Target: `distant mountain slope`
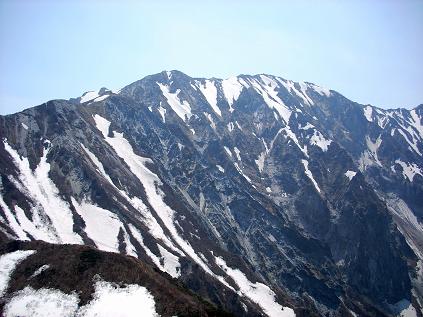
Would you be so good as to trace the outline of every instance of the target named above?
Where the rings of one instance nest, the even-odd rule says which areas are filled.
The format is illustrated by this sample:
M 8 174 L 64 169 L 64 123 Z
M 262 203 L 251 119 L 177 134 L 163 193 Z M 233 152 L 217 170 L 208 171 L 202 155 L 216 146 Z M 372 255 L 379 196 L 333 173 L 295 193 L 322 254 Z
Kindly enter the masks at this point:
M 0 163 L 1 179 L 0 228 L 9 238 L 87 245 L 140 258 L 181 281 L 196 293 L 235 315 L 264 314 L 270 316 L 318 315 L 345 316 L 390 316 L 405 311 L 420 316 L 423 294 L 422 271 L 423 239 L 423 146 L 422 105 L 414 109 L 385 110 L 352 102 L 338 93 L 310 83 L 298 83 L 268 75 L 243 75 L 224 80 L 192 78 L 178 71 L 151 75 L 125 87 L 118 92 L 102 89 L 68 101 L 54 100 L 16 114 L 0 117 Z

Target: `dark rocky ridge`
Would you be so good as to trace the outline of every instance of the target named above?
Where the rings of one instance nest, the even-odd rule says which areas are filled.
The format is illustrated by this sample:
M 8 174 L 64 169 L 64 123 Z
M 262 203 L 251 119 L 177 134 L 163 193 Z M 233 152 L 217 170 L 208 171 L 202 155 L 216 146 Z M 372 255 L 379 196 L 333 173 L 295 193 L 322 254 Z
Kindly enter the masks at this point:
M 422 252 L 423 177 L 417 172 L 410 181 L 399 161 L 423 170 L 421 137 L 412 118 L 418 117 L 421 126 L 422 106 L 412 110 L 383 110 L 371 107 L 371 112 L 334 91 L 326 92 L 311 84 L 294 83 L 272 76 L 239 76 L 236 81 L 245 83 L 233 104 L 226 98 L 223 80 L 194 79 L 174 70 L 149 76 L 124 88 L 116 94 L 103 89 L 99 98 L 79 104 L 80 99 L 52 101 L 17 114 L 0 117 L 0 137 L 23 157 L 27 157 L 32 170 L 40 164 L 44 149 L 48 148 L 47 161 L 50 165 L 49 176 L 72 212 L 73 228 L 85 244 L 102 248 L 101 241 L 94 241 L 87 231 L 87 224 L 74 205 L 88 201 L 115 214 L 122 223 L 118 238 L 118 252 L 127 253 L 126 233 L 140 259 L 153 264 L 152 259 L 128 227 L 133 224 L 141 233 L 145 244 L 156 256 L 160 256 L 159 246 L 176 255 L 167 244 L 153 236 L 137 210 L 119 191 L 142 200 L 170 240 L 179 245 L 150 202 L 144 186 L 99 130 L 93 115 L 99 115 L 109 121 L 108 137 L 113 138 L 118 131 L 129 142 L 137 155 L 152 159 L 147 167 L 160 177 L 165 203 L 175 211 L 174 219 L 179 235 L 190 244 L 197 254 L 201 253 L 214 274 L 225 275 L 213 256 L 222 256 L 229 267 L 238 268 L 253 282 L 258 281 L 270 286 L 281 304 L 294 308 L 297 315 L 325 314 L 343 316 L 351 314 L 348 309 L 365 316 L 385 316 L 396 312 L 389 306 L 404 299 L 413 302 L 418 312 L 422 296 L 421 271 L 416 273 Z M 185 252 L 186 256 L 180 258 L 181 280 L 192 290 L 238 316 L 247 313 L 233 295 L 221 295 L 224 288 Z M 3 141 L 0 145 L 1 193 L 6 206 L 14 215 L 18 205 L 32 221 L 34 201 L 18 184 L 19 173 Z M 192 115 L 184 121 L 173 109 L 157 82 L 168 88 L 168 93 L 189 104 Z M 209 83 L 216 87 L 216 104 L 222 115 L 215 111 L 201 90 Z M 0 208 L 1 229 L 12 238 L 17 238 L 2 204 Z M 112 183 L 105 178 L 81 144 L 97 157 Z M 270 106 L 280 101 L 284 104 L 281 111 Z M 351 181 L 345 174 L 347 170 L 356 172 Z M 289 121 L 283 119 L 284 111 L 290 111 Z M 244 303 L 254 307 L 254 303 L 245 298 Z M 306 174 L 306 164 L 312 176 L 313 180 Z M 231 287 L 237 284 L 228 277 Z

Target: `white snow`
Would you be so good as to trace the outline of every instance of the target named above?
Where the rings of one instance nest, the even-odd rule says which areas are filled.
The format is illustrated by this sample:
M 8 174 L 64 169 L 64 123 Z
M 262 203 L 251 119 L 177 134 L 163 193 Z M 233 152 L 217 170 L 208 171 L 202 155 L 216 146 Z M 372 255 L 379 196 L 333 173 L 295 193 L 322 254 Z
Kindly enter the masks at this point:
M 84 306 L 78 308 L 79 298 L 76 293 L 66 294 L 59 290 L 43 288 L 36 290 L 30 287 L 26 287 L 22 290 L 17 292 L 4 307 L 4 317 L 10 317 L 28 316 L 39 317 L 53 317 L 57 316 L 66 317 L 90 317 L 107 316 L 130 317 L 135 316 L 156 317 L 160 316 L 155 312 L 155 303 L 154 298 L 146 288 L 135 284 L 127 285 L 123 287 L 104 281 L 97 281 L 95 284 L 95 292 L 91 301 Z
M 301 159 L 303 160 L 301 160 L 305 170 L 305 173 L 312 182 L 317 191 L 320 193 L 321 191 L 311 172 L 308 167 L 309 163 L 307 160 Z
M 32 198 L 34 205 L 31 210 L 34 220 L 35 227 L 30 225 L 24 218 L 22 222 L 29 225 L 24 228 L 31 231 L 34 237 L 50 242 L 82 244 L 82 240 L 80 236 L 73 232 L 73 218 L 72 213 L 67 202 L 61 199 L 58 188 L 49 177 L 50 165 L 47 161 L 47 155 L 50 148 L 50 143 L 46 141 L 49 146 L 47 150 L 43 149 L 43 154 L 38 165 L 33 172 L 26 157 L 21 157 L 4 139 L 4 145 L 6 150 L 11 156 L 19 172 L 18 180 L 12 180 L 18 188 Z M 25 216 L 22 212 L 20 216 Z
M 310 143 L 311 145 L 315 145 L 321 148 L 322 151 L 325 152 L 327 151 L 329 146 L 332 142 L 331 140 L 328 140 L 324 138 L 324 137 L 319 131 L 315 130 L 311 138 L 310 139 Z
M 343 174 L 351 181 L 354 176 L 355 176 L 357 172 L 349 170 Z
M 263 85 L 259 82 L 255 80 L 251 80 L 251 83 L 256 90 L 263 98 L 265 102 L 271 109 L 275 109 L 279 114 L 286 124 L 288 124 L 291 113 L 289 109 L 284 103 L 278 96 L 278 92 L 276 90 L 278 86 L 277 82 L 267 76 L 261 75 L 261 79 L 265 85 Z
M 92 100 L 98 97 L 99 97 L 98 92 L 94 91 L 88 91 L 82 95 L 80 99 L 80 103 L 84 103 L 88 101 Z
M 371 122 L 373 121 L 372 116 L 372 112 L 373 110 L 371 106 L 367 106 L 363 108 L 364 115 L 367 120 L 367 121 Z
M 146 195 L 149 202 L 171 235 L 174 240 L 188 256 L 189 256 L 209 274 L 216 276 L 195 252 L 191 245 L 180 236 L 174 223 L 174 212 L 163 200 L 164 194 L 160 187 L 162 183 L 158 176 L 149 170 L 145 165 L 146 161 L 152 163 L 151 159 L 142 157 L 135 154 L 131 145 L 123 136 L 123 134 L 113 131 L 114 137 L 107 137 L 108 133 L 110 122 L 96 114 L 94 117 L 98 129 L 102 132 L 105 139 L 112 147 L 115 151 L 117 155 L 121 157 L 129 167 L 132 173 L 139 179 L 145 190 Z M 228 283 L 219 279 L 223 283 Z
M 408 178 L 410 182 L 413 182 L 414 176 L 418 174 L 421 176 L 423 176 L 423 171 L 414 163 L 410 163 L 402 162 L 402 161 L 398 159 L 394 162 L 401 166 L 403 170 L 403 175 L 405 179 Z
M 58 290 L 43 288 L 36 290 L 30 287 L 25 287 L 24 289 L 16 293 L 4 307 L 4 317 L 11 317 L 30 316 L 35 317 L 54 317 L 58 316 L 63 317 L 74 317 L 78 309 L 79 298 L 76 293 L 66 294 Z
M 360 168 L 361 172 L 367 169 L 367 167 L 374 165 L 382 166 L 382 164 L 379 160 L 377 152 L 382 142 L 381 136 L 380 135 L 374 143 L 369 136 L 366 136 L 366 144 L 368 149 L 363 152 L 359 160 Z
M 266 154 L 266 151 L 265 151 L 263 152 L 259 155 L 259 156 L 255 161 L 255 162 L 257 165 L 260 172 L 261 173 L 263 171 Z
M 165 119 L 166 109 L 161 106 L 161 102 L 160 105 L 158 108 L 158 110 L 162 118 L 163 122 L 164 123 L 165 123 Z
M 234 130 L 234 126 L 233 122 L 229 122 L 227 125 L 229 132 L 232 132 Z
M 37 251 L 31 250 L 19 250 L 10 253 L 4 254 L 0 256 L 0 299 L 4 295 L 9 283 L 11 276 L 17 265 L 28 257 Z
M 241 161 L 240 150 L 236 147 L 234 147 L 234 151 L 236 155 L 238 161 Z
M 387 125 L 389 121 L 389 117 L 384 115 L 380 116 L 382 115 L 377 115 L 377 119 L 378 123 L 377 121 L 378 126 L 382 128 L 383 129 L 384 129 L 386 125 Z
M 36 270 L 31 276 L 30 278 L 32 278 L 40 274 L 44 271 L 48 270 L 50 267 L 50 265 L 46 264 L 44 265 L 43 265 Z
M 102 95 L 104 96 L 100 96 L 94 99 L 94 102 L 98 102 L 104 100 L 110 96 L 108 95 Z
M 307 130 L 315 127 L 314 126 L 314 125 L 308 122 L 307 122 L 305 126 L 304 127 L 300 126 L 299 125 L 299 129 L 303 130 Z
M 20 209 L 18 205 L 15 205 L 15 215 L 13 214 L 7 205 L 4 201 L 0 193 L 0 206 L 4 213 L 5 213 L 6 219 L 3 219 L 3 221 L 8 221 L 10 227 L 19 239 L 20 240 L 29 240 L 29 238 L 26 232 L 28 232 L 27 228 L 25 226 L 27 222 L 21 222 L 19 219 L 19 222 L 17 221 L 18 217 L 16 211 L 18 207 Z M 24 213 L 24 218 L 27 219 Z M 32 224 L 29 220 L 27 221 Z M 26 230 L 22 229 L 25 228 Z
M 216 165 L 216 166 L 219 170 L 220 172 L 225 173 L 225 172 L 224 168 L 220 165 Z
M 176 278 L 180 276 L 180 272 L 176 272 L 175 266 L 167 265 L 166 266 L 161 262 L 159 257 L 152 252 L 145 244 L 142 236 L 139 230 L 135 228 L 135 226 L 131 224 L 129 224 L 129 228 L 133 236 L 139 243 L 145 251 L 148 257 L 150 257 L 153 262 L 161 271 L 166 272 L 173 277 Z
M 228 147 L 226 146 L 224 146 L 224 148 L 227 153 L 230 157 L 232 157 L 232 153 Z
M 331 93 L 329 89 L 316 85 L 317 84 L 308 83 L 307 85 L 317 92 L 318 93 L 323 96 L 330 97 Z
M 272 191 L 270 187 L 266 187 L 266 191 L 269 193 L 273 192 Z
M 239 294 L 248 298 L 262 308 L 265 314 L 271 317 L 291 317 L 296 315 L 291 308 L 281 306 L 276 300 L 276 294 L 266 285 L 258 282 L 254 283 L 249 280 L 248 279 L 243 272 L 238 269 L 229 267 L 226 263 L 223 258 L 215 256 L 215 262 L 226 274 L 232 278 L 239 288 Z
M 418 115 L 416 111 L 417 110 L 413 110 L 409 112 L 412 119 L 411 123 L 413 126 L 418 132 L 421 138 L 423 139 L 423 129 L 422 120 Z
M 238 163 L 235 162 L 234 165 L 239 173 L 250 183 L 251 183 L 251 179 L 246 175 L 244 173 L 240 167 L 239 167 Z M 254 185 L 253 186 L 254 188 Z
M 310 103 L 308 96 L 304 95 L 303 92 L 298 91 L 295 86 L 295 84 L 294 82 L 289 80 L 285 81 L 281 79 L 278 79 L 278 80 L 292 95 L 292 91 L 293 92 L 305 102 L 306 104 L 311 105 L 313 104 L 312 100 Z
M 192 114 L 190 105 L 185 101 L 181 102 L 181 101 L 178 97 L 179 92 L 180 94 L 180 89 L 177 89 L 175 93 L 170 93 L 170 88 L 167 86 L 160 83 L 157 83 L 161 90 L 169 105 L 175 112 L 183 121 L 190 118 Z
M 417 144 L 418 144 L 418 140 L 416 139 L 414 135 L 414 131 L 411 131 L 407 129 L 406 130 L 412 133 L 410 133 L 413 140 L 414 141 L 410 141 L 410 140 L 406 133 L 401 129 L 397 129 L 397 130 L 403 137 L 413 150 L 420 156 L 422 156 L 422 154 L 419 150 Z
M 21 123 L 22 127 L 26 130 L 28 130 L 28 126 L 24 123 Z
M 71 199 L 76 211 L 83 219 L 86 225 L 85 230 L 89 238 L 93 240 L 99 249 L 112 252 L 119 252 L 118 248 L 119 246 L 118 237 L 119 229 L 124 226 L 122 224 L 116 215 L 108 210 L 104 209 L 89 202 L 83 201 L 79 204 L 73 197 Z
M 302 147 L 299 142 L 296 135 L 295 134 L 290 128 L 291 127 L 287 126 L 279 130 L 272 142 L 270 148 L 274 147 L 273 146 L 273 143 L 280 132 L 284 131 L 289 138 L 294 141 L 294 142 L 300 150 L 304 153 L 306 157 L 308 157 L 307 146 Z
M 408 300 L 404 299 L 394 304 L 396 305 L 390 305 L 391 307 L 394 311 L 396 316 L 399 317 L 417 317 L 417 313 L 414 307 L 413 306 Z
M 232 112 L 235 110 L 232 107 L 233 103 L 237 100 L 243 88 L 243 85 L 239 82 L 237 77 L 232 77 L 222 81 L 222 88 L 226 99 L 229 105 L 229 111 Z
M 238 122 L 239 121 L 235 121 L 235 123 L 238 128 L 238 129 L 242 131 L 242 128 Z
M 210 80 L 205 80 L 204 86 L 202 83 L 197 83 L 199 84 L 199 88 L 200 90 L 215 113 L 221 116 L 221 111 L 217 105 L 217 90 L 214 82 Z
M 298 84 L 299 84 L 301 92 L 307 100 L 308 101 L 307 103 L 311 105 L 315 104 L 314 103 L 310 97 L 308 96 L 306 92 L 308 88 L 308 85 L 307 84 L 303 82 L 299 82 Z
M 210 123 L 210 127 L 211 126 L 213 130 L 216 130 L 216 125 L 211 115 L 211 114 L 204 112 L 204 114 Z
M 179 257 L 175 256 L 175 255 L 168 251 L 160 245 L 159 244 L 157 245 L 161 254 L 163 262 L 163 266 L 164 270 L 165 271 L 174 278 L 176 278 L 180 277 L 181 273 L 180 272 L 180 268 Z
M 108 174 L 106 173 L 102 164 L 96 156 L 87 148 L 81 143 L 80 144 L 81 146 L 86 153 L 94 164 L 95 164 L 96 170 L 113 186 L 117 189 Z
M 195 131 L 192 127 L 190 130 L 193 135 L 195 135 Z
M 135 316 L 156 317 L 160 316 L 156 312 L 154 298 L 146 288 L 135 284 L 131 284 L 123 287 L 104 281 L 97 281 L 95 284 L 95 293 L 92 301 L 80 309 L 78 316 L 84 317 L 111 316 L 130 317 Z

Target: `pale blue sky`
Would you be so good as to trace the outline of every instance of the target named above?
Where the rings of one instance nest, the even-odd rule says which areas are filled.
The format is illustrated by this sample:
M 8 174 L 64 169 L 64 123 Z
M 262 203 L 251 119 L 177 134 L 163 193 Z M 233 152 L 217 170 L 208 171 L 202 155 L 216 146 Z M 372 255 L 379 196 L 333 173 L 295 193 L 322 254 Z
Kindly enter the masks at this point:
M 373 1 L 156 1 L 74 1 L 0 0 L 0 114 L 12 113 L 57 98 L 67 99 L 104 86 L 113 89 L 117 89 L 147 75 L 165 70 L 179 69 L 191 76 L 226 78 L 233 75 L 244 74 L 269 73 L 289 79 L 309 81 L 338 91 L 354 101 L 384 107 L 413 107 L 423 102 L 423 0 Z

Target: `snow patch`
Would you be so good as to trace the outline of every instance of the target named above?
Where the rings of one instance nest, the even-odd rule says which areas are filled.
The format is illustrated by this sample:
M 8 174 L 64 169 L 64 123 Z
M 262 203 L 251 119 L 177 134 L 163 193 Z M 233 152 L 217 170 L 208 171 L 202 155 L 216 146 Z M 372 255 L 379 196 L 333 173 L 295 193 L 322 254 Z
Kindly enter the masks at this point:
M 88 91 L 81 96 L 80 101 L 81 104 L 92 100 L 98 97 L 99 97 L 98 92 L 94 91 Z
M 38 317 L 53 317 L 57 316 L 66 317 L 73 317 L 77 314 L 79 299 L 75 293 L 70 294 L 66 294 L 58 290 L 42 288 L 37 290 L 27 286 L 22 290 L 16 293 L 4 307 L 4 317 L 11 317 L 27 316 Z
M 349 170 L 343 174 L 351 181 L 356 174 L 358 172 L 356 172 Z
M 217 105 L 217 90 L 214 82 L 210 80 L 205 80 L 205 81 L 204 85 L 200 83 L 199 84 L 199 88 L 202 93 L 210 105 L 214 112 L 221 116 L 221 111 Z
M 372 114 L 373 110 L 371 106 L 367 106 L 363 108 L 363 112 L 365 117 L 367 120 L 367 121 L 371 122 L 373 121 L 372 116 Z
M 278 92 L 276 90 L 278 86 L 277 82 L 267 76 L 261 75 L 260 77 L 264 85 L 257 81 L 253 79 L 251 82 L 254 88 L 260 93 L 263 98 L 265 102 L 271 109 L 275 109 L 287 125 L 292 112 L 289 109 L 284 103 L 278 96 Z
M 261 173 L 262 173 L 264 166 L 264 165 L 266 154 L 265 150 L 264 152 L 263 152 L 259 155 L 258 159 L 255 160 L 255 162 L 257 165 L 260 172 Z
M 166 109 L 161 106 L 161 102 L 160 105 L 158 108 L 158 110 L 162 118 L 163 123 L 165 123 L 165 119 Z
M 330 97 L 331 93 L 329 89 L 316 85 L 317 84 L 308 83 L 308 86 L 312 88 L 312 89 L 318 93 L 323 96 Z
M 273 146 L 273 144 L 276 139 L 276 138 L 280 132 L 284 131 L 289 138 L 294 141 L 294 142 L 297 146 L 304 154 L 307 158 L 308 157 L 307 146 L 302 147 L 299 142 L 294 132 L 293 133 L 289 126 L 285 126 L 287 127 L 280 129 L 273 140 L 271 144 L 271 149 Z
M 28 130 L 28 126 L 24 123 L 21 123 L 22 127 L 26 130 Z
M 322 151 L 325 152 L 327 151 L 329 146 L 332 142 L 331 140 L 328 140 L 324 138 L 324 137 L 319 131 L 315 130 L 311 138 L 310 139 L 310 143 L 311 145 L 315 145 L 321 148 Z
M 223 258 L 215 256 L 215 262 L 226 274 L 232 278 L 239 288 L 238 293 L 243 296 L 246 297 L 263 309 L 264 313 L 271 317 L 291 317 L 296 315 L 291 308 L 281 306 L 276 300 L 276 294 L 266 285 L 258 282 L 254 283 L 249 280 L 248 279 L 243 272 L 238 269 L 233 269 L 227 265 Z
M 414 176 L 418 174 L 421 176 L 423 176 L 423 171 L 414 163 L 410 163 L 402 162 L 402 161 L 398 159 L 394 162 L 402 167 L 403 171 L 403 175 L 406 180 L 408 178 L 410 182 L 413 182 Z
M 0 256 L 0 298 L 4 294 L 8 287 L 11 276 L 17 265 L 28 257 L 37 251 L 31 250 L 19 250 L 10 253 L 4 254 Z
M 22 157 L 4 140 L 4 145 L 6 150 L 12 158 L 19 172 L 18 181 L 12 179 L 15 185 L 31 198 L 34 204 L 31 209 L 33 216 L 35 226 L 29 225 L 26 217 L 22 218 L 23 222 L 28 225 L 23 229 L 30 231 L 34 238 L 43 240 L 49 242 L 82 244 L 82 240 L 80 236 L 73 232 L 73 216 L 71 211 L 67 202 L 61 199 L 59 191 L 57 187 L 49 177 L 50 165 L 47 161 L 47 157 L 50 147 L 50 142 L 46 141 L 48 148 L 46 151 L 43 147 L 43 154 L 37 167 L 32 171 L 29 164 L 28 158 Z
M 240 150 L 236 147 L 234 147 L 234 151 L 236 155 L 238 161 L 241 161 Z
M 118 248 L 119 246 L 118 235 L 120 230 L 123 226 L 122 224 L 116 215 L 108 210 L 102 208 L 93 204 L 84 201 L 79 204 L 73 197 L 71 199 L 76 211 L 83 219 L 86 226 L 84 230 L 87 234 L 89 238 L 93 240 L 99 249 L 112 252 L 119 252 Z
M 106 141 L 115 150 L 116 154 L 122 158 L 129 167 L 131 171 L 139 180 L 143 186 L 149 203 L 156 212 L 158 216 L 172 236 L 174 240 L 189 257 L 190 257 L 210 275 L 216 276 L 196 253 L 188 241 L 186 241 L 179 235 L 174 222 L 174 212 L 164 201 L 164 194 L 160 187 L 162 183 L 159 177 L 147 168 L 145 164 L 148 162 L 152 163 L 151 159 L 142 157 L 135 154 L 131 144 L 124 138 L 122 133 L 113 132 L 114 136 L 113 138 L 108 137 L 106 131 L 109 131 L 110 122 L 105 119 L 98 115 L 95 115 L 95 120 L 99 122 L 98 127 L 103 129 L 102 133 Z M 216 277 L 223 283 L 227 283 Z M 105 120 L 108 124 L 103 124 Z
M 232 107 L 233 103 L 238 99 L 241 92 L 243 88 L 243 85 L 239 82 L 237 77 L 232 77 L 222 81 L 222 89 L 229 106 L 229 110 L 231 113 L 235 110 Z
M 314 103 L 310 97 L 308 96 L 306 92 L 308 88 L 308 85 L 307 84 L 303 82 L 299 82 L 298 84 L 299 84 L 301 92 L 306 99 L 307 99 L 307 103 L 310 105 L 314 105 Z
M 225 173 L 225 172 L 224 168 L 220 165 L 216 165 L 216 166 L 219 170 L 220 172 Z
M 211 126 L 213 130 L 216 130 L 216 125 L 213 119 L 211 114 L 204 112 L 204 114 L 210 123 L 210 127 Z
M 224 148 L 227 153 L 230 157 L 232 157 L 232 153 L 228 147 L 226 146 L 224 146 Z
M 321 192 L 321 191 L 311 172 L 308 167 L 309 163 L 307 160 L 301 159 L 303 160 L 301 160 L 304 167 L 306 176 L 311 180 L 314 186 L 319 193 Z
M 111 95 L 102 95 L 104 96 L 100 96 L 94 99 L 94 102 L 98 102 L 104 100 L 110 96 Z
M 37 276 L 43 272 L 44 271 L 48 270 L 50 267 L 50 265 L 46 264 L 40 267 L 32 274 L 30 278 L 36 277 Z
M 181 273 L 180 272 L 180 267 L 179 258 L 158 244 L 158 247 L 162 257 L 161 257 L 163 261 L 163 265 L 164 271 L 165 271 L 174 278 L 176 278 L 180 277 Z
M 175 93 L 171 93 L 169 87 L 160 83 L 156 83 L 160 88 L 169 105 L 180 118 L 184 121 L 190 118 L 192 114 L 190 105 L 185 101 L 181 102 L 181 101 L 178 97 L 179 92 L 180 94 L 180 89 L 177 89 Z
M 418 132 L 421 138 L 423 139 L 423 131 L 422 118 L 417 114 L 416 110 L 412 110 L 411 112 L 410 110 L 410 114 L 412 121 L 411 119 L 411 123 L 413 126 Z
M 120 287 L 117 285 L 104 281 L 97 281 L 95 284 L 95 292 L 93 296 L 93 300 L 80 309 L 78 316 L 84 317 L 107 316 L 121 316 L 130 317 L 135 316 L 156 317 L 160 316 L 156 312 L 154 298 L 148 290 L 144 287 L 134 284 L 127 285 L 126 287 Z

